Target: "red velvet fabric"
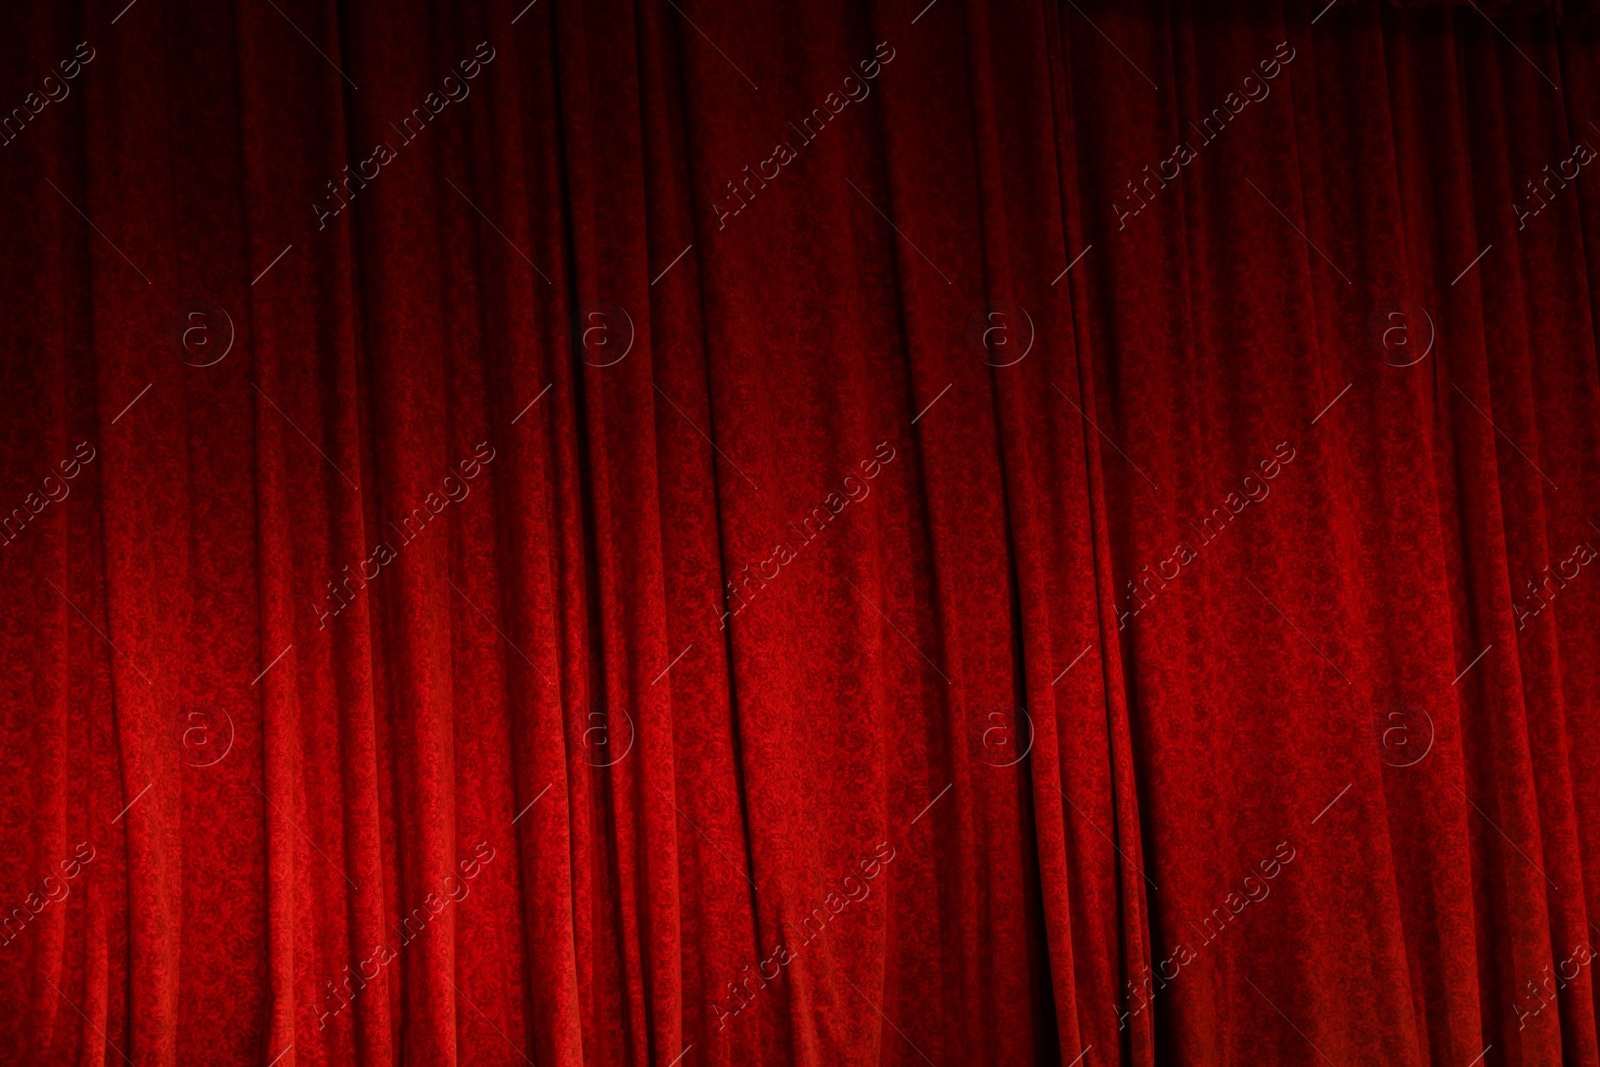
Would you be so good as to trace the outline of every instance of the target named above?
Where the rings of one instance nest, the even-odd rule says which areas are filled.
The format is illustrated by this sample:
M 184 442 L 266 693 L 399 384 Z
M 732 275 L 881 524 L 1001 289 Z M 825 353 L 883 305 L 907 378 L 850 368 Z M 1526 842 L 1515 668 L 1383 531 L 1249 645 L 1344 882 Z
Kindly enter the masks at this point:
M 1597 263 L 1597 32 L 1581 19 L 1321 2 L 1216 9 L 956 0 L 804 3 L 349 0 L 101 0 L 2 11 L 0 579 L 0 1056 L 6 1063 L 176 1065 L 1595 1064 L 1600 857 Z

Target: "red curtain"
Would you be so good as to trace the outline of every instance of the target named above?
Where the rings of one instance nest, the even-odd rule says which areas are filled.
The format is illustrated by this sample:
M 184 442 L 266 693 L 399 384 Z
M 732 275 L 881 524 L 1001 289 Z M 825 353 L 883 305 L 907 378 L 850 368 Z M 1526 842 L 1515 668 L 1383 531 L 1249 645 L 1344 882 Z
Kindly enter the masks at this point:
M 1600 44 L 1576 12 L 1308 3 L 1230 9 L 962 0 L 805 3 L 345 0 L 100 0 L 2 11 L 0 571 L 6 606 L 0 637 L 0 1059 L 21 1065 L 674 1064 L 1600 1064 L 1593 957 L 1600 951 L 1600 596 L 1596 341 Z

